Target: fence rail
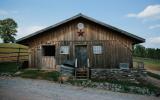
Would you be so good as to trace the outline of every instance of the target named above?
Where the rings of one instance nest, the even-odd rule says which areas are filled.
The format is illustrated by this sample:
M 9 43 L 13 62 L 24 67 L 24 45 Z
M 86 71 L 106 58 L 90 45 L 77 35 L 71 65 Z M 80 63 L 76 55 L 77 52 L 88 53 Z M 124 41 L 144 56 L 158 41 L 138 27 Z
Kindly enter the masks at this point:
M 0 62 L 15 62 L 20 63 L 18 62 L 28 61 L 29 59 L 29 53 L 28 48 L 18 47 L 6 47 L 0 46 Z

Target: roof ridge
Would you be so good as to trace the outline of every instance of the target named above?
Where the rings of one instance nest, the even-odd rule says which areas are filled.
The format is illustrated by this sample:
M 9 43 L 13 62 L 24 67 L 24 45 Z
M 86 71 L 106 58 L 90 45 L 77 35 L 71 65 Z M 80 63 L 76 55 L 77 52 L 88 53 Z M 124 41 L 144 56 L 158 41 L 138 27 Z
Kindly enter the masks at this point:
M 81 17 L 82 17 L 93 22 L 106 27 L 111 29 L 115 31 L 117 31 L 123 34 L 124 35 L 129 36 L 127 37 L 131 37 L 137 40 L 141 43 L 145 42 L 145 39 L 142 38 L 133 34 L 118 28 L 111 25 L 105 23 L 101 21 L 95 19 L 91 17 L 85 15 L 81 13 L 78 13 L 78 14 L 74 16 L 60 22 L 45 28 L 35 32 L 31 34 L 21 38 L 15 41 L 18 42 L 19 42 L 31 37 L 43 32 L 44 32 L 52 28 L 58 27 L 60 25 L 75 19 Z

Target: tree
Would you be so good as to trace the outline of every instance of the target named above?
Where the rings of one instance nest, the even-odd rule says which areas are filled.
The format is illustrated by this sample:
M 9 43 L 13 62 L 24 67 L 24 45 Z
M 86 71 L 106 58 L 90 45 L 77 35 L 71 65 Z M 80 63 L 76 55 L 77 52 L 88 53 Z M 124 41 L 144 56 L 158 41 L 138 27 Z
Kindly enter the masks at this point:
M 141 45 L 135 45 L 134 50 L 134 54 L 133 52 L 134 56 L 141 57 L 145 57 L 146 54 L 145 47 Z
M 18 26 L 16 22 L 12 19 L 10 18 L 6 18 L 8 19 L 0 20 L 0 37 L 3 41 L 5 43 L 10 43 L 10 42 L 14 43 L 15 42 L 15 38 L 17 30 L 16 30 Z

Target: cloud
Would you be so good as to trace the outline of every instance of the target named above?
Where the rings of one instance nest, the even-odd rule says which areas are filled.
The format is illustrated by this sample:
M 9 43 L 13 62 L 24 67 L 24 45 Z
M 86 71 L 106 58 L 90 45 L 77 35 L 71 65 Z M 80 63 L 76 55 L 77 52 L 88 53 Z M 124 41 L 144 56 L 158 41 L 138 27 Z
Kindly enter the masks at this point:
M 15 38 L 20 38 L 35 32 L 40 30 L 46 27 L 47 26 L 43 26 L 36 25 L 32 26 L 31 26 L 23 28 L 18 28 L 17 31 L 18 29 L 17 37 Z
M 153 25 L 148 28 L 151 29 L 160 28 L 160 24 L 156 24 L 158 25 Z
M 153 18 L 160 19 L 160 5 L 158 4 L 156 5 L 151 5 L 147 6 L 144 10 L 138 13 L 131 13 L 127 14 L 127 17 L 131 17 L 140 18 Z
M 160 37 L 151 37 L 153 38 L 149 38 L 149 42 L 152 44 L 159 44 L 160 46 Z

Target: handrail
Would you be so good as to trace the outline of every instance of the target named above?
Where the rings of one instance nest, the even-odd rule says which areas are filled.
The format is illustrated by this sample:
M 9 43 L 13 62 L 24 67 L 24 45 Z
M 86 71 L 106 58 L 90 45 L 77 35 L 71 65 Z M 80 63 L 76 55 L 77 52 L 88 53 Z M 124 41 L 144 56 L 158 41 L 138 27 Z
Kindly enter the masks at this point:
M 89 57 L 87 60 L 87 66 L 89 69 L 90 66 Z
M 77 57 L 75 60 L 75 66 L 77 69 Z

